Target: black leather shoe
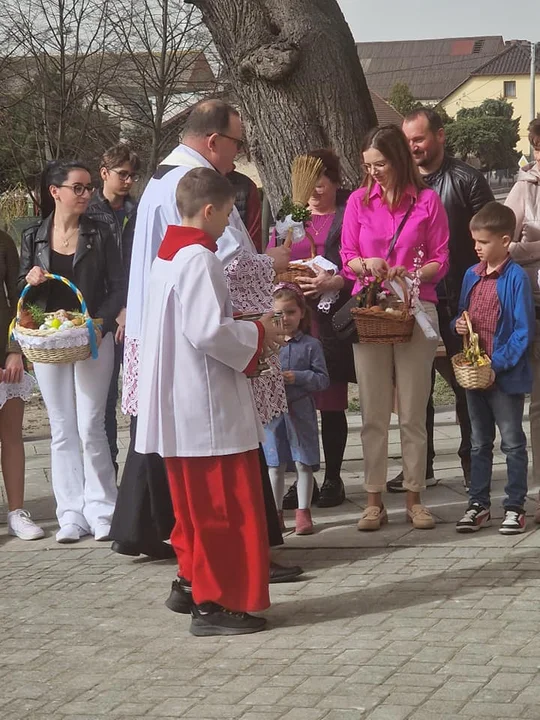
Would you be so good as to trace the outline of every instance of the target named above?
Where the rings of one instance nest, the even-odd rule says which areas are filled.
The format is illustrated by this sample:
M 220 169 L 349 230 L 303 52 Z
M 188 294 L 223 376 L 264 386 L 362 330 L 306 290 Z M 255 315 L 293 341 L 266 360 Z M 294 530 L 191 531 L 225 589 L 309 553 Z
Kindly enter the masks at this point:
M 304 572 L 302 568 L 298 566 L 293 566 L 287 567 L 271 561 L 270 566 L 270 583 L 280 583 L 291 582 L 297 579 Z
M 321 488 L 319 498 L 316 505 L 320 508 L 328 508 L 341 505 L 346 499 L 343 481 L 339 478 L 325 478 L 324 482 Z
M 404 478 L 402 470 L 396 477 L 387 482 L 386 488 L 389 493 L 403 493 L 408 491 L 404 488 L 403 483 Z M 432 487 L 438 485 L 438 480 L 434 476 L 433 470 L 428 469 L 426 472 L 426 487 Z
M 169 596 L 165 602 L 166 607 L 174 612 L 184 614 L 190 614 L 193 603 L 192 599 L 191 586 L 188 581 L 183 578 L 179 578 L 172 582 L 171 591 Z
M 160 560 L 167 559 L 174 559 L 176 554 L 173 548 L 170 544 L 163 542 L 147 547 L 139 547 L 131 543 L 112 541 L 111 550 L 119 554 L 135 557 L 137 557 L 142 554 L 154 559 Z
M 287 510 L 296 509 L 298 508 L 297 485 L 296 480 L 290 487 L 284 497 L 283 502 L 283 509 Z M 319 488 L 315 479 L 314 482 L 311 505 L 317 504 L 320 494 Z
M 112 541 L 111 550 L 116 553 L 123 555 L 137 557 L 141 554 L 138 548 L 134 545 L 130 543 L 125 543 L 116 541 Z
M 201 605 L 193 605 L 191 610 L 192 620 L 190 630 L 191 634 L 200 637 L 237 635 L 255 633 L 264 630 L 266 623 L 266 619 L 241 612 L 234 612 L 214 603 L 205 603 Z

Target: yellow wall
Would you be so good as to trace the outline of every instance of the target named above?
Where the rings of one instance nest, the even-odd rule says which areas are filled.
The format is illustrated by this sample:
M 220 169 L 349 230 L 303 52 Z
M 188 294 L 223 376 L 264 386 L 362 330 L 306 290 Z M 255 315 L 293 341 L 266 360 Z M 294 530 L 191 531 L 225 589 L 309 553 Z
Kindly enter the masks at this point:
M 528 156 L 530 150 L 527 135 L 527 127 L 530 121 L 530 81 L 529 76 L 519 75 L 513 76 L 506 75 L 502 76 L 482 76 L 469 78 L 465 83 L 440 103 L 450 116 L 454 117 L 461 108 L 467 108 L 480 105 L 486 99 L 497 99 L 504 96 L 504 81 L 516 81 L 516 98 L 506 98 L 514 105 L 514 118 L 521 117 L 520 128 L 520 140 L 517 146 L 518 151 Z M 536 76 L 536 104 L 537 114 L 540 110 L 540 76 Z

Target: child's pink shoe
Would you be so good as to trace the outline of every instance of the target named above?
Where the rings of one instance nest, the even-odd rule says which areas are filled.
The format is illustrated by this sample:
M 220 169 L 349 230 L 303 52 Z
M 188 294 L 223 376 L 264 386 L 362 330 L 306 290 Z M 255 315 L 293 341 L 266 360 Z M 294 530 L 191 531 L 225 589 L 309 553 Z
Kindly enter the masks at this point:
M 310 509 L 297 509 L 295 513 L 296 529 L 296 535 L 310 535 L 314 532 Z

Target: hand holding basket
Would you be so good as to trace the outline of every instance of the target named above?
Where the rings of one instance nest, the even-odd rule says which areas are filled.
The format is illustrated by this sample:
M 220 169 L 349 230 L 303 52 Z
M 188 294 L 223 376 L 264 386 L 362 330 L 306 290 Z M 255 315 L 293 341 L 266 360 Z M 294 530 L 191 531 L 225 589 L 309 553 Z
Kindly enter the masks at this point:
M 357 331 L 359 342 L 375 344 L 399 344 L 409 342 L 413 334 L 415 319 L 410 310 L 410 301 L 408 287 L 403 279 L 399 279 L 403 291 L 404 301 L 394 301 L 388 310 L 374 304 L 374 299 L 370 300 L 367 307 L 352 307 L 351 312 Z
M 459 385 L 465 389 L 474 390 L 484 390 L 492 385 L 493 379 L 491 361 L 487 355 L 480 350 L 478 334 L 473 331 L 469 315 L 465 310 L 463 317 L 467 323 L 468 331 L 467 335 L 463 335 L 463 343 L 464 351 L 452 357 L 452 364 L 455 376 Z
M 16 317 L 11 324 L 9 333 L 12 338 L 19 343 L 22 351 L 28 360 L 34 363 L 72 363 L 92 357 L 97 359 L 98 349 L 102 335 L 102 321 L 98 319 L 92 319 L 89 314 L 86 303 L 79 289 L 70 281 L 66 278 L 52 273 L 45 273 L 46 279 L 62 282 L 72 290 L 80 303 L 83 320 L 83 325 L 59 331 L 52 331 L 48 329 L 34 329 L 21 326 L 20 319 L 24 304 L 24 300 L 32 285 L 26 285 L 22 292 L 18 302 Z

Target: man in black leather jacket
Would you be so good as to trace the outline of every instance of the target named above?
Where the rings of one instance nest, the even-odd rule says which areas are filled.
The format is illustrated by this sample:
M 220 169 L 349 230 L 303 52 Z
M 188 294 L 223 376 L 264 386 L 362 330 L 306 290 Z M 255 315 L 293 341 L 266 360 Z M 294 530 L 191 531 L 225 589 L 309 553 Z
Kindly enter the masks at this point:
M 460 425 L 461 441 L 459 452 L 466 486 L 470 471 L 471 431 L 465 392 L 456 382 L 450 359 L 455 354 L 461 350 L 461 342 L 450 329 L 450 321 L 457 315 L 459 298 L 464 275 L 467 269 L 478 261 L 469 227 L 470 220 L 484 205 L 494 199 L 492 191 L 482 173 L 464 162 L 448 155 L 445 151 L 445 135 L 441 117 L 434 110 L 427 108 L 419 108 L 404 116 L 403 130 L 408 140 L 415 161 L 426 184 L 439 194 L 448 216 L 450 232 L 449 243 L 449 272 L 437 289 L 439 299 L 438 310 L 440 333 L 446 349 L 446 357 L 437 358 L 434 366 L 452 388 L 456 397 L 456 411 Z M 433 391 L 427 409 L 426 427 L 428 434 L 428 459 L 426 481 L 428 486 L 437 484 L 433 472 L 433 461 L 435 456 L 433 439 L 434 427 Z M 386 484 L 389 492 L 404 492 L 402 472 L 397 477 Z
M 134 182 L 138 181 L 138 172 L 140 168 L 140 160 L 127 144 L 121 143 L 106 150 L 101 159 L 100 174 L 103 184 L 102 189 L 97 190 L 92 197 L 87 210 L 87 215 L 108 225 L 119 249 L 123 267 L 126 287 L 128 281 L 134 223 L 136 215 L 137 203 L 129 194 Z M 125 308 L 123 308 L 117 319 L 115 342 L 115 361 L 107 403 L 105 422 L 107 436 L 114 466 L 118 474 L 117 454 L 118 455 L 116 409 L 118 398 L 118 381 L 123 355 L 123 341 L 125 325 Z

